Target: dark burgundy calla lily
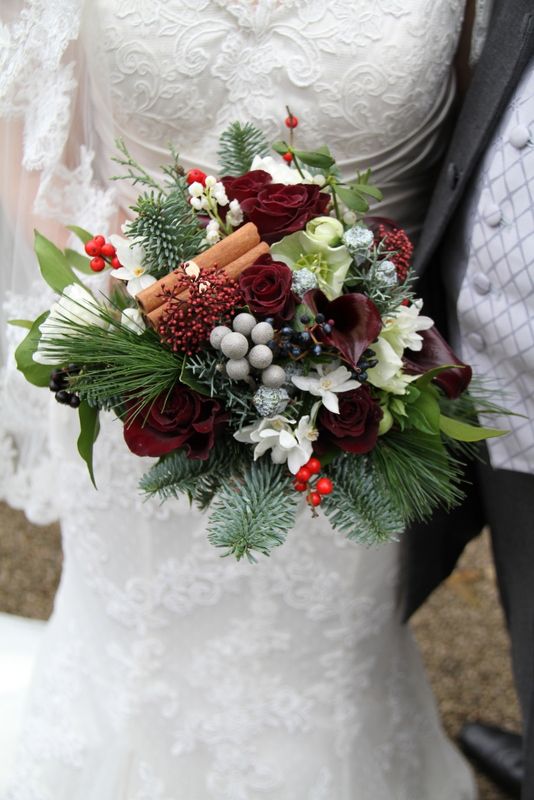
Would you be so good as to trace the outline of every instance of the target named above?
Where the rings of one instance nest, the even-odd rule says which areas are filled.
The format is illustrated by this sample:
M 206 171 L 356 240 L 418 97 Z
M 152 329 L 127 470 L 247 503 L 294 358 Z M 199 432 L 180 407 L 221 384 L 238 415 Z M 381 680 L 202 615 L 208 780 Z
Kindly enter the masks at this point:
M 380 314 L 374 303 L 367 297 L 360 293 L 353 293 L 345 294 L 331 301 L 318 288 L 306 293 L 304 301 L 314 312 L 323 314 L 326 320 L 333 320 L 334 325 L 330 334 L 322 333 L 322 338 L 325 343 L 336 348 L 349 363 L 355 367 L 363 353 L 377 337 L 382 327 Z
M 405 351 L 404 362 L 406 371 L 411 374 L 423 374 L 430 370 L 440 366 L 454 364 L 458 366 L 443 371 L 434 378 L 434 382 L 441 388 L 449 398 L 454 399 L 467 389 L 472 377 L 472 369 L 458 358 L 434 325 L 433 327 L 427 330 L 418 331 L 423 339 L 423 346 L 421 351 Z

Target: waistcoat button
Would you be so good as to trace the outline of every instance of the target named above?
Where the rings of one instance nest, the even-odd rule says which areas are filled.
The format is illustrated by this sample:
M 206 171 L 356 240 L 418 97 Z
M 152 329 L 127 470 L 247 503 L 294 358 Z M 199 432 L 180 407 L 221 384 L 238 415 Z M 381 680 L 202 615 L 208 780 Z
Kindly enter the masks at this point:
M 510 131 L 509 138 L 510 143 L 517 149 L 522 149 L 529 143 L 530 137 L 530 133 L 529 129 L 525 126 L 520 124 L 515 127 Z
M 481 352 L 486 348 L 485 342 L 482 336 L 479 333 L 473 332 L 467 336 L 467 341 L 468 345 L 472 347 L 476 352 Z
M 473 285 L 475 290 L 478 294 L 483 295 L 489 293 L 492 285 L 490 280 L 487 275 L 481 272 L 477 272 L 473 277 Z
M 492 202 L 486 204 L 483 211 L 483 216 L 488 225 L 492 227 L 497 227 L 502 220 L 502 212 L 498 205 Z

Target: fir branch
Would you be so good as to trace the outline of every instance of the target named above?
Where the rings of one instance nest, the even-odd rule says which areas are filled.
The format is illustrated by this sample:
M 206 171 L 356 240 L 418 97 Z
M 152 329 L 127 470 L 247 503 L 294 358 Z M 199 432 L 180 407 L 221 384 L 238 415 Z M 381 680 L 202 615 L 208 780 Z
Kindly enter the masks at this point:
M 405 281 L 401 283 L 397 282 L 392 285 L 386 285 L 380 272 L 380 263 L 384 260 L 389 260 L 395 254 L 382 249 L 380 245 L 371 249 L 371 259 L 360 264 L 354 259 L 350 268 L 349 273 L 344 284 L 353 291 L 360 291 L 370 298 L 376 306 L 382 317 L 395 314 L 404 300 L 413 301 L 416 297 L 413 287 L 416 277 L 413 272 L 409 272 Z
M 402 432 L 392 430 L 378 439 L 377 445 L 370 455 L 371 466 L 382 486 L 382 490 L 392 506 L 397 509 L 406 523 L 427 518 L 439 504 L 451 509 L 463 499 L 464 494 L 460 486 L 462 471 L 462 465 L 444 446 L 439 436 L 427 434 L 414 429 Z
M 111 177 L 111 180 L 129 180 L 133 186 L 140 184 L 147 186 L 159 192 L 164 192 L 164 186 L 153 178 L 130 154 L 123 139 L 119 138 L 114 142 L 121 156 L 113 156 L 111 160 L 125 168 L 126 174 Z
M 162 277 L 178 267 L 184 262 L 191 259 L 205 249 L 205 230 L 199 225 L 196 215 L 188 202 L 185 190 L 181 185 L 168 194 L 151 192 L 141 195 L 132 209 L 137 216 L 128 224 L 127 235 L 142 244 L 145 254 L 144 265 L 155 277 Z
M 396 539 L 405 527 L 403 516 L 391 499 L 380 479 L 380 475 L 376 473 L 368 457 L 352 457 L 346 456 L 334 461 L 328 469 L 335 486 L 333 494 L 323 498 L 322 506 L 333 527 L 342 531 L 349 539 L 360 543 L 373 544 Z
M 255 156 L 266 156 L 269 152 L 269 145 L 263 133 L 250 123 L 242 124 L 236 121 L 229 126 L 220 137 L 218 154 L 221 174 L 231 176 L 239 176 L 249 171 Z
M 268 556 L 274 547 L 281 545 L 294 524 L 297 506 L 297 497 L 291 486 L 291 479 L 285 466 L 273 464 L 269 458 L 263 458 L 249 467 L 241 478 L 233 477 L 227 480 L 212 504 L 212 511 L 208 528 L 210 541 L 214 546 L 222 548 L 226 551 L 223 555 L 233 555 L 239 560 L 245 556 L 251 561 L 255 561 L 254 553 L 258 552 Z

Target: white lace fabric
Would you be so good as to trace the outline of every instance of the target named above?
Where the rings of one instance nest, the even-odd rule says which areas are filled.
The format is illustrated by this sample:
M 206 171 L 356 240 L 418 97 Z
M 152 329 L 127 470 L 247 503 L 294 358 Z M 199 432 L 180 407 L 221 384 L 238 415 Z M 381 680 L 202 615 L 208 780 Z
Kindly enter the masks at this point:
M 144 502 L 137 489 L 137 479 L 150 462 L 132 457 L 122 441 L 120 424 L 107 415 L 96 449 L 97 493 L 91 487 L 75 448 L 75 413 L 48 401 L 44 390 L 28 391 L 7 367 L 8 389 L 0 419 L 0 441 L 8 457 L 0 491 L 44 522 L 57 512 L 62 524 L 66 565 L 38 668 L 16 772 L 5 800 L 364 800 L 472 800 L 475 794 L 469 772 L 442 732 L 415 647 L 395 614 L 397 545 L 368 550 L 347 542 L 323 520 L 312 523 L 304 509 L 286 544 L 256 566 L 224 559 L 206 542 L 206 518 L 183 502 Z M 9 43 L 7 81 L 0 85 L 3 112 L 26 115 L 26 166 L 42 168 L 41 197 L 48 215 L 104 233 L 116 206 L 127 207 L 134 193 L 108 194 L 113 139 L 121 134 L 134 155 L 155 171 L 164 160 L 167 140 L 173 140 L 188 165 L 216 170 L 217 136 L 233 118 L 255 122 L 273 139 L 282 137 L 286 103 L 301 120 L 296 134 L 302 148 L 329 143 L 347 177 L 370 164 L 387 197 L 379 210 L 417 229 L 424 211 L 431 168 L 441 154 L 444 125 L 455 91 L 449 68 L 461 24 L 462 0 L 354 0 L 255 0 L 96 0 L 90 3 L 32 1 L 0 33 Z M 35 92 L 14 90 L 43 63 L 48 103 L 40 134 L 34 128 Z M 48 445 L 41 426 L 37 449 L 23 458 L 24 426 L 15 412 L 24 395 L 26 419 L 50 417 Z M 10 314 L 32 317 L 39 302 L 29 291 L 10 297 Z M 49 88 L 58 75 L 58 96 Z

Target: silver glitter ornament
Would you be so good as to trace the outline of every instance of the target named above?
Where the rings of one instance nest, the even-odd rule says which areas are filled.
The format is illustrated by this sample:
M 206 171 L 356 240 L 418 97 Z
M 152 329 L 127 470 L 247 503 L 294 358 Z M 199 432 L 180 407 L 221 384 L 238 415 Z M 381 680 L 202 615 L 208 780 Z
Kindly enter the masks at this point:
M 385 259 L 376 266 L 376 276 L 384 286 L 390 287 L 396 285 L 398 281 L 396 268 L 394 263 Z
M 271 388 L 264 386 L 260 386 L 254 395 L 252 401 L 261 417 L 268 417 L 282 413 L 285 409 L 289 401 L 289 396 L 286 390 L 282 388 Z
M 232 327 L 234 331 L 242 334 L 247 337 L 250 336 L 251 332 L 256 325 L 256 319 L 252 314 L 246 313 L 239 313 L 234 319 L 232 323 Z
M 247 354 L 249 346 L 248 340 L 243 334 L 236 332 L 228 332 L 223 338 L 221 342 L 220 347 L 224 355 L 231 359 L 241 359 Z
M 292 281 L 292 289 L 297 296 L 301 298 L 305 295 L 305 293 L 317 287 L 318 283 L 315 274 L 306 268 L 294 271 Z
M 374 235 L 371 230 L 360 225 L 356 225 L 348 230 L 343 235 L 342 240 L 352 255 L 355 257 L 358 264 L 362 263 L 367 257 L 370 248 L 374 240 Z

